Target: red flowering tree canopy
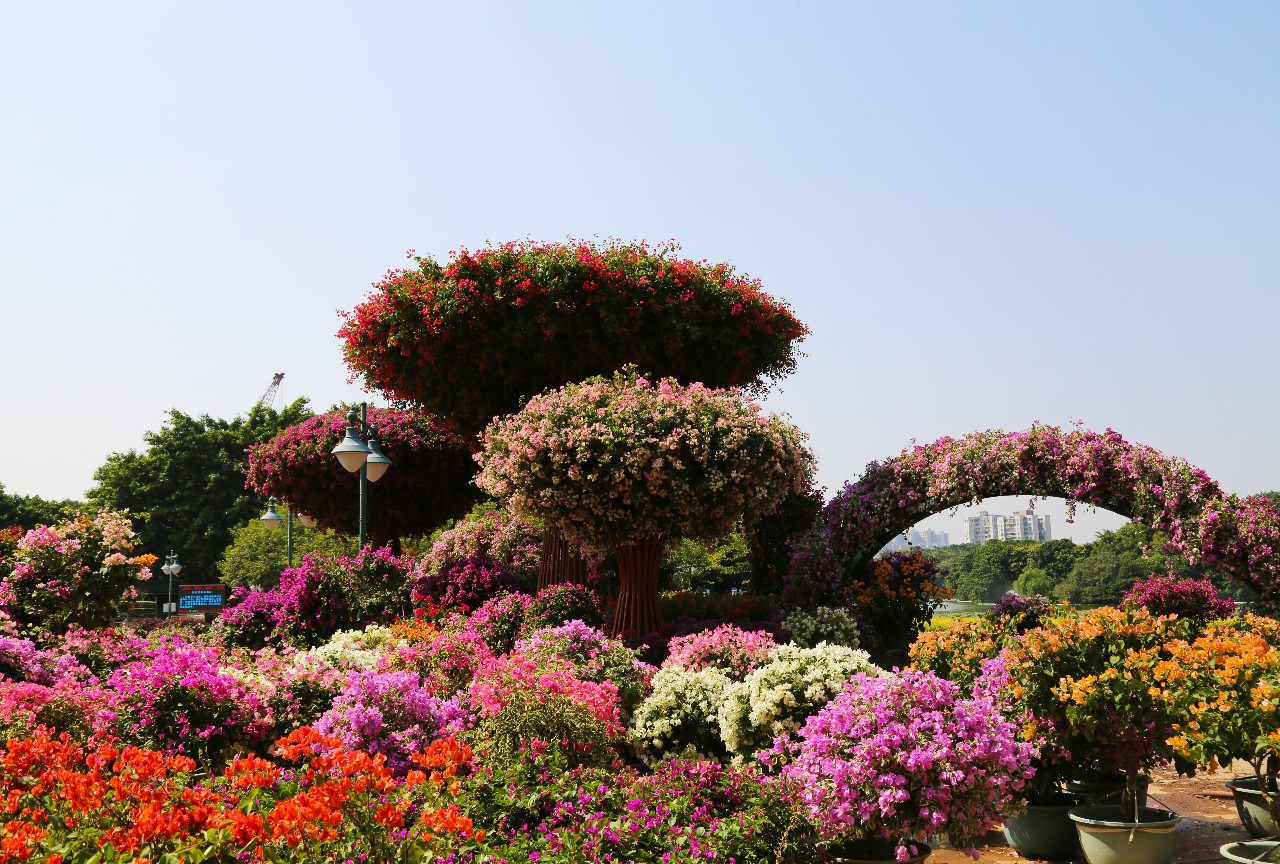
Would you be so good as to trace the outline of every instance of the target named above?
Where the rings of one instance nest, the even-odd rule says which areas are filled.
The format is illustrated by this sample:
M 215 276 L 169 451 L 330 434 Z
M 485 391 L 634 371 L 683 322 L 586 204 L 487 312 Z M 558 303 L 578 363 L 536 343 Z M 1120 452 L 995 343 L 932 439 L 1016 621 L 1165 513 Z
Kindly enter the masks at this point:
M 424 413 L 385 408 L 369 408 L 368 420 L 376 429 L 382 450 L 394 463 L 378 482 L 369 484 L 368 508 L 370 535 L 376 546 L 400 536 L 429 533 L 446 520 L 461 516 L 480 498 L 471 481 L 476 469 L 470 449 L 453 435 L 442 431 L 436 421 Z M 358 515 L 358 476 L 344 470 L 330 452 L 344 435 L 347 424 L 344 410 L 320 414 L 290 428 L 276 438 L 249 449 L 248 487 L 288 502 L 295 510 L 313 516 L 321 527 L 356 534 Z
M 858 482 L 850 483 L 823 509 L 810 529 L 798 539 L 787 586 L 793 600 L 805 604 L 839 591 L 856 570 L 896 535 L 930 515 L 991 497 L 1020 494 L 1066 498 L 1072 507 L 1079 503 L 1102 507 L 1153 528 L 1169 538 L 1164 551 L 1185 556 L 1192 562 L 1221 568 L 1260 592 L 1265 607 L 1280 603 L 1280 511 L 1264 496 L 1243 499 L 1226 493 L 1200 469 L 1145 445 L 1128 443 L 1117 433 L 1036 425 L 1023 432 L 989 430 L 909 448 L 893 459 L 871 464 Z
M 568 542 L 598 551 L 642 538 L 714 540 L 727 534 L 738 517 L 772 511 L 786 494 L 807 489 L 815 466 L 800 429 L 741 396 L 736 390 L 712 389 L 696 384 L 685 386 L 670 378 L 652 383 L 628 368 L 607 379 L 595 378 L 534 396 L 520 412 L 493 422 L 484 432 L 477 485 L 523 516 L 540 519 L 560 531 Z
M 418 269 L 391 271 L 367 299 L 348 314 L 340 333 L 348 366 L 355 375 L 390 398 L 416 404 L 469 435 L 480 431 L 493 417 L 517 411 L 522 398 L 594 375 L 607 375 L 631 363 L 647 374 L 717 387 L 740 386 L 753 392 L 793 371 L 796 361 L 796 345 L 808 332 L 784 304 L 762 292 L 759 281 L 735 273 L 730 266 L 677 258 L 677 246 L 572 241 L 560 244 L 520 242 L 454 254 L 444 266 L 429 258 L 415 258 Z

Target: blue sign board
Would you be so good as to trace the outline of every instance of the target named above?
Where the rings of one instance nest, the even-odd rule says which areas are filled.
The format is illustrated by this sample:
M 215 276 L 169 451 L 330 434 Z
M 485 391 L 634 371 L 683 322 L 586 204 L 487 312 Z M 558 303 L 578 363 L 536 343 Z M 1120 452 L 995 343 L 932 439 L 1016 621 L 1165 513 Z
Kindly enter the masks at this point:
M 224 605 L 226 594 L 226 586 L 219 584 L 211 585 L 179 585 L 179 594 L 178 607 L 179 611 L 193 612 L 220 611 Z

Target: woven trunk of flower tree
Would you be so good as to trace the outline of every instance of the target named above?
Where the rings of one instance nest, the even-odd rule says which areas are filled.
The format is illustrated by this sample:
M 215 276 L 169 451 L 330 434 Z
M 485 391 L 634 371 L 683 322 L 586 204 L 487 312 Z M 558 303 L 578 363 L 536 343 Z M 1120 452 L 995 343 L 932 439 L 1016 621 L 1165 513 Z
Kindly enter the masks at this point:
M 610 630 L 611 635 L 627 635 L 635 641 L 662 631 L 662 619 L 658 585 L 659 568 L 665 548 L 665 538 L 651 537 L 636 540 L 626 545 L 615 545 L 620 579 L 620 590 L 616 612 Z
M 567 543 L 559 531 L 548 527 L 543 534 L 539 564 L 537 586 L 539 592 L 550 586 L 564 583 L 585 584 L 586 578 L 586 563 L 575 547 Z

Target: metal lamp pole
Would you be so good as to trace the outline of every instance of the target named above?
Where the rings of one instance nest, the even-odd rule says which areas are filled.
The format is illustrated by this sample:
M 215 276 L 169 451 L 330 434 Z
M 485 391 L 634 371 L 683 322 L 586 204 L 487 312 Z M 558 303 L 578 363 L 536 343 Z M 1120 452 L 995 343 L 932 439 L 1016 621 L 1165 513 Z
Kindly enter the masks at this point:
M 383 476 L 393 461 L 382 453 L 377 437 L 376 429 L 367 422 L 367 403 L 361 403 L 359 414 L 353 407 L 347 414 L 348 425 L 343 440 L 330 451 L 348 472 L 359 473 L 358 538 L 359 549 L 363 549 L 366 543 L 368 483 L 375 482 Z
M 284 520 L 275 509 L 276 499 L 272 496 L 269 501 L 267 510 L 259 519 L 269 531 L 278 528 Z M 293 525 L 294 517 L 293 508 L 289 506 L 287 521 L 287 568 L 292 568 L 293 544 Z
M 173 579 L 181 573 L 183 566 L 178 562 L 176 552 L 171 551 L 167 557 L 165 565 L 161 567 L 162 572 L 168 576 L 168 601 L 166 605 L 167 614 L 172 615 L 174 612 L 172 596 L 173 590 Z

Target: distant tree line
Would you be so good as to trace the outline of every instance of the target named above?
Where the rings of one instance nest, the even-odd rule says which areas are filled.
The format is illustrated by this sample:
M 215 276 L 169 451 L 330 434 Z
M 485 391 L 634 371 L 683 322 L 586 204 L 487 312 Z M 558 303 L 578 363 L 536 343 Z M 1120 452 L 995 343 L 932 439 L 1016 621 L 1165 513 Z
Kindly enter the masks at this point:
M 1250 600 L 1250 591 L 1222 573 L 1193 566 L 1183 558 L 1166 556 L 1159 551 L 1164 541 L 1158 533 L 1138 523 L 1130 523 L 1117 530 L 1101 532 L 1093 542 L 1078 545 L 1066 539 L 1045 542 L 992 540 L 980 545 L 966 544 L 923 550 L 945 570 L 944 584 L 955 592 L 956 599 L 991 603 L 1010 590 L 1024 596 L 1039 594 L 1061 602 L 1084 605 L 1117 603 L 1134 582 L 1153 573 L 1173 572 L 1182 575 L 1207 576 L 1223 591 L 1238 599 Z

